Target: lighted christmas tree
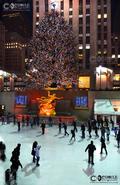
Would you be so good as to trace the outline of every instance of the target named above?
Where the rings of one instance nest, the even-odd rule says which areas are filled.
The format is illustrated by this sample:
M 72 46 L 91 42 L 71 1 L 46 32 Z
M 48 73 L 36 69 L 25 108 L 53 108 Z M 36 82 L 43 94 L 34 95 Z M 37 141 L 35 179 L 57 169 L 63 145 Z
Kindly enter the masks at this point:
M 72 30 L 71 26 L 64 20 L 64 18 L 59 15 L 59 13 L 54 10 L 52 12 L 48 14 L 41 20 L 34 36 L 30 43 L 30 51 L 31 49 L 32 60 L 29 60 L 28 64 L 27 65 L 26 77 L 25 79 L 28 87 L 33 87 L 42 88 L 50 86 L 55 86 L 59 87 L 63 86 L 67 84 L 71 84 L 73 81 L 75 82 L 77 78 L 77 64 L 75 60 L 76 51 L 75 48 L 76 47 L 75 43 L 75 39 Z

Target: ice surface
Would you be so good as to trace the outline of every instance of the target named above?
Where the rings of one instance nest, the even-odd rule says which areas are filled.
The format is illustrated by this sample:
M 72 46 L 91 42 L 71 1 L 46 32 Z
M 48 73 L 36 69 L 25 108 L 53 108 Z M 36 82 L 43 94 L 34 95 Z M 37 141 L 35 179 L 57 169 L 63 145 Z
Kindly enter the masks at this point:
M 90 141 L 88 137 L 88 133 L 86 131 L 86 137 L 83 141 L 80 137 L 81 133 L 79 127 L 76 136 L 76 141 L 70 144 L 69 142 L 71 135 L 63 137 L 63 132 L 58 136 L 58 127 L 56 126 L 46 128 L 46 132 L 44 136 L 40 134 L 41 128 L 36 127 L 32 129 L 24 127 L 18 134 L 17 130 L 17 126 L 15 126 L 11 123 L 10 125 L 0 125 L 0 140 L 4 141 L 6 145 L 6 154 L 7 158 L 5 162 L 0 161 L 0 185 L 5 185 L 4 180 L 4 173 L 6 169 L 10 167 L 11 163 L 10 161 L 11 155 L 12 150 L 15 148 L 18 143 L 21 143 L 21 149 L 20 160 L 23 166 L 23 170 L 19 169 L 18 174 L 17 184 L 20 185 L 84 185 L 95 184 L 93 185 L 104 184 L 101 180 L 100 183 L 98 180 L 93 183 L 90 179 L 92 175 L 99 176 L 97 175 L 112 176 L 117 176 L 118 180 L 118 184 L 120 184 L 120 151 L 117 147 L 117 143 L 115 137 L 111 131 L 110 141 L 107 145 L 108 154 L 106 157 L 105 152 L 101 157 L 100 152 L 100 139 L 98 138 L 96 139 L 94 135 L 94 130 L 92 134 L 92 139 L 97 148 L 94 159 L 95 165 L 93 166 L 88 166 L 87 159 L 87 151 L 85 154 L 85 149 Z M 41 146 L 42 146 L 41 151 L 40 167 L 35 167 L 35 164 L 32 163 L 31 149 L 33 141 L 35 141 L 36 139 Z M 68 127 L 69 134 L 72 127 Z M 108 185 L 113 183 L 107 182 Z M 93 177 L 93 181 L 94 179 L 97 177 Z

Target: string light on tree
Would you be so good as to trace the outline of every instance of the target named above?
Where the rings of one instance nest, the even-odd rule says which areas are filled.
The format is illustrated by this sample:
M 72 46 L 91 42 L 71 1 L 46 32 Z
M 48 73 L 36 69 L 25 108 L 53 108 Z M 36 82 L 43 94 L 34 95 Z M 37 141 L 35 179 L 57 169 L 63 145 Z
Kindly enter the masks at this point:
M 28 87 L 32 87 L 41 88 L 52 86 L 53 84 L 59 87 L 69 84 L 76 80 L 77 76 L 77 64 L 75 60 L 76 52 L 75 47 L 76 47 L 74 39 L 75 41 L 71 26 L 60 16 L 58 12 L 56 12 L 54 8 L 53 10 L 44 17 L 39 24 L 39 25 L 33 38 L 30 43 L 30 48 L 32 56 L 32 60 L 28 61 L 27 66 L 26 77 L 25 79 Z

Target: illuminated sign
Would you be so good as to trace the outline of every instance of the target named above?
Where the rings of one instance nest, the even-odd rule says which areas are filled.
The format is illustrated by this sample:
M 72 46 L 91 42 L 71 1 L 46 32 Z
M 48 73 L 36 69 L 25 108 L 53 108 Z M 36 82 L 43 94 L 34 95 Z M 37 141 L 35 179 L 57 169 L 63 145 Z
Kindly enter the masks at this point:
M 88 76 L 80 76 L 79 78 L 78 87 L 82 89 L 89 89 L 90 87 L 90 77 Z
M 75 108 L 87 108 L 88 106 L 88 97 L 86 96 L 79 96 L 81 97 L 76 97 L 74 101 Z
M 16 96 L 15 101 L 16 105 L 26 105 L 27 103 L 27 96 Z

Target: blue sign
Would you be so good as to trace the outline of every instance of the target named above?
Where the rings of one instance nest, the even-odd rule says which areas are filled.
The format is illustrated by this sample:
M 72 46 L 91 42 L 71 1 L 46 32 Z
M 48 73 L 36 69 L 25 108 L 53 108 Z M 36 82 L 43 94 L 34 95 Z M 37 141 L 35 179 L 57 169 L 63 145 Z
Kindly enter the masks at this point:
M 86 96 L 79 96 L 81 97 L 76 97 L 75 100 L 75 107 L 87 107 L 88 105 L 88 97 Z
M 27 103 L 27 96 L 16 96 L 15 101 L 16 104 L 19 105 L 26 105 Z

